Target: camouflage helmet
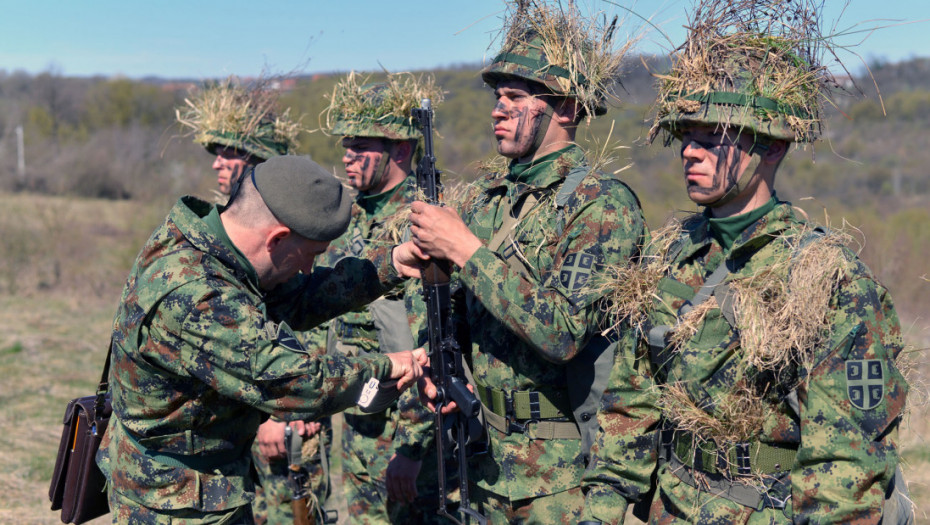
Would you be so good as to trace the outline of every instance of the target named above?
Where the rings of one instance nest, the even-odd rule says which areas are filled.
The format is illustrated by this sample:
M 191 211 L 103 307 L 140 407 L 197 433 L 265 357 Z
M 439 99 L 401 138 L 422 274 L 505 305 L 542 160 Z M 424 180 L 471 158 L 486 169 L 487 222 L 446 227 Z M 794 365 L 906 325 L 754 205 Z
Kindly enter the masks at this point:
M 810 8 L 802 2 L 788 6 L 778 0 L 705 0 L 697 7 L 687 41 L 672 54 L 672 69 L 660 78 L 659 97 L 656 117 L 650 135 L 651 140 L 661 129 L 668 133 L 667 141 L 680 136 L 683 129 L 698 124 L 724 126 L 752 133 L 757 141 L 782 140 L 793 142 L 811 142 L 818 137 L 820 130 L 820 106 L 826 86 L 833 80 L 814 54 L 818 47 L 811 42 L 824 42 L 810 14 L 798 12 Z M 759 28 L 759 19 L 765 17 L 771 24 Z
M 607 113 L 607 98 L 614 96 L 611 91 L 618 78 L 622 59 L 632 46 L 632 41 L 618 43 L 613 38 L 617 23 L 616 16 L 608 26 L 596 20 L 585 20 L 572 2 L 564 5 L 549 5 L 542 1 L 529 3 L 518 0 L 505 23 L 506 32 L 501 50 L 481 72 L 482 79 L 494 89 L 502 80 L 516 79 L 534 83 L 542 86 L 551 93 L 577 99 L 589 115 L 601 115 Z
M 370 83 L 351 72 L 336 85 L 330 97 L 330 103 L 321 116 L 323 127 L 329 134 L 342 136 L 382 138 L 390 140 L 415 140 L 420 138 L 420 132 L 411 115 L 411 109 L 419 106 L 422 99 L 430 98 L 434 107 L 442 101 L 442 91 L 435 86 L 432 77 L 417 77 L 408 73 L 388 73 L 384 82 Z
M 264 161 L 274 156 L 287 154 L 295 149 L 297 144 L 296 137 L 302 129 L 299 123 L 291 121 L 288 109 L 277 115 L 275 111 L 277 93 L 259 86 L 249 89 L 244 88 L 233 76 L 225 81 L 207 86 L 185 99 L 185 105 L 176 109 L 177 120 L 183 126 L 190 129 L 194 142 L 201 144 L 212 154 L 216 154 L 217 149 L 224 147 L 234 148 Z

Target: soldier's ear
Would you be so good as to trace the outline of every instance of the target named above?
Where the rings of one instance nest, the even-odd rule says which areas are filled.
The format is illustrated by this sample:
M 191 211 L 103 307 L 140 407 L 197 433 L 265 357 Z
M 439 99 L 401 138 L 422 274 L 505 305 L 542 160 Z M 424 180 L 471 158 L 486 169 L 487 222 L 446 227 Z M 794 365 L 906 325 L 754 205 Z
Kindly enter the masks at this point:
M 267 230 L 265 237 L 265 248 L 268 253 L 274 253 L 281 244 L 288 236 L 292 234 L 291 230 L 287 227 L 280 224 Z
M 762 156 L 762 162 L 768 164 L 779 164 L 788 151 L 789 143 L 783 140 L 775 140 L 768 145 L 768 148 Z
M 566 126 L 576 123 L 581 108 L 577 100 L 570 97 L 563 97 L 554 105 L 552 118 L 561 124 Z

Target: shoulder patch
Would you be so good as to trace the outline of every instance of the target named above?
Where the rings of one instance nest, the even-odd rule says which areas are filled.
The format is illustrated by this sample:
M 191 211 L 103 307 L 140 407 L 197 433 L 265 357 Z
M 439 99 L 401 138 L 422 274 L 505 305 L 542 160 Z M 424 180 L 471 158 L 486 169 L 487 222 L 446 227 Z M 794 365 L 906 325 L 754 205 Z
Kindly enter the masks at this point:
M 284 321 L 276 325 L 272 322 L 268 322 L 272 325 L 268 327 L 273 335 L 273 339 L 276 346 L 300 353 L 305 353 L 306 350 L 296 338 L 289 326 Z
M 353 231 L 351 241 L 350 239 L 349 248 L 352 255 L 356 257 L 360 257 L 364 249 L 365 245 L 365 240 L 362 235 L 360 228 L 356 226 Z
M 596 259 L 593 255 L 585 253 L 573 253 L 567 255 L 561 266 L 559 277 L 561 285 L 568 290 L 577 290 L 583 287 L 588 281 Z
M 846 377 L 848 398 L 853 405 L 862 410 L 870 410 L 880 405 L 884 395 L 884 375 L 883 364 L 881 360 L 875 359 L 871 360 L 846 360 Z

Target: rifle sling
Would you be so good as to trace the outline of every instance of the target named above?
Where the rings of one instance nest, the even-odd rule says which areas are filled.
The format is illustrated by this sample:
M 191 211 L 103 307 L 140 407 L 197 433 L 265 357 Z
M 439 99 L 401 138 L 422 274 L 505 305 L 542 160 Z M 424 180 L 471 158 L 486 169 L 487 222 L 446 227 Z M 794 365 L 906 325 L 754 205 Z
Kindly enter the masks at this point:
M 526 275 L 530 273 L 521 258 L 516 255 L 521 251 L 512 236 L 513 231 L 521 221 L 538 202 L 538 198 L 536 192 L 530 192 L 517 199 L 517 206 L 512 206 L 512 202 L 509 196 L 503 205 L 504 216 L 501 226 L 488 243 L 487 248 L 496 253 L 508 241 L 513 249 L 509 250 L 507 255 L 502 254 L 513 271 Z

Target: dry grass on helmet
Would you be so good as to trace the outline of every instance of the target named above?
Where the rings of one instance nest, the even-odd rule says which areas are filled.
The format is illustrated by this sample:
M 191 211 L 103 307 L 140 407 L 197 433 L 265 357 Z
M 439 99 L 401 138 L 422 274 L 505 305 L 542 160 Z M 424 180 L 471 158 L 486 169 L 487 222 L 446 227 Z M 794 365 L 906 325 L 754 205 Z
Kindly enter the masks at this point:
M 688 40 L 672 53 L 672 69 L 667 75 L 659 75 L 658 116 L 649 137 L 654 137 L 659 131 L 658 121 L 673 112 L 694 113 L 700 106 L 699 102 L 682 98 L 691 94 L 707 94 L 711 92 L 735 92 L 754 97 L 764 97 L 800 110 L 794 114 L 744 106 L 738 109 L 763 119 L 783 118 L 794 133 L 796 142 L 809 142 L 820 133 L 822 106 L 832 88 L 838 87 L 831 73 L 822 63 L 827 53 L 839 63 L 831 41 L 832 37 L 821 32 L 822 3 L 815 0 L 700 0 L 691 14 Z
M 373 104 L 371 98 L 365 96 L 366 89 L 374 82 L 369 74 L 364 76 L 352 71 L 334 86 L 332 93 L 328 97 L 330 104 L 320 115 L 320 125 L 325 134 L 331 133 L 338 119 L 351 124 L 362 124 L 388 117 L 411 119 L 411 110 L 420 106 L 421 99 L 430 98 L 434 107 L 442 102 L 445 93 L 436 85 L 433 75 L 416 75 L 407 72 L 393 73 L 386 73 L 386 78 L 376 81 L 385 83 L 386 88 L 378 94 L 378 104 Z
M 574 0 L 560 1 L 534 0 L 509 0 L 504 23 L 505 32 L 501 49 L 507 49 L 519 44 L 526 44 L 534 36 L 540 37 L 542 49 L 550 65 L 563 68 L 569 72 L 571 79 L 559 78 L 558 82 L 564 93 L 570 93 L 580 102 L 589 118 L 595 114 L 595 108 L 607 98 L 619 101 L 613 89 L 620 83 L 620 74 L 624 58 L 640 37 L 621 39 L 615 33 L 622 22 L 617 15 L 609 19 L 604 12 L 594 12 L 587 16 L 582 14 Z
M 231 76 L 223 81 L 207 84 L 200 88 L 194 88 L 184 102 L 184 106 L 176 109 L 176 117 L 179 124 L 188 129 L 195 142 L 206 145 L 214 140 L 213 133 L 230 134 L 240 137 L 249 137 L 254 135 L 261 124 L 271 121 L 274 125 L 274 140 L 287 145 L 290 152 L 297 146 L 297 137 L 304 129 L 299 119 L 291 119 L 289 108 L 280 113 L 276 112 L 279 92 L 269 87 L 273 79 L 259 79 L 247 87 L 243 85 L 237 77 Z

